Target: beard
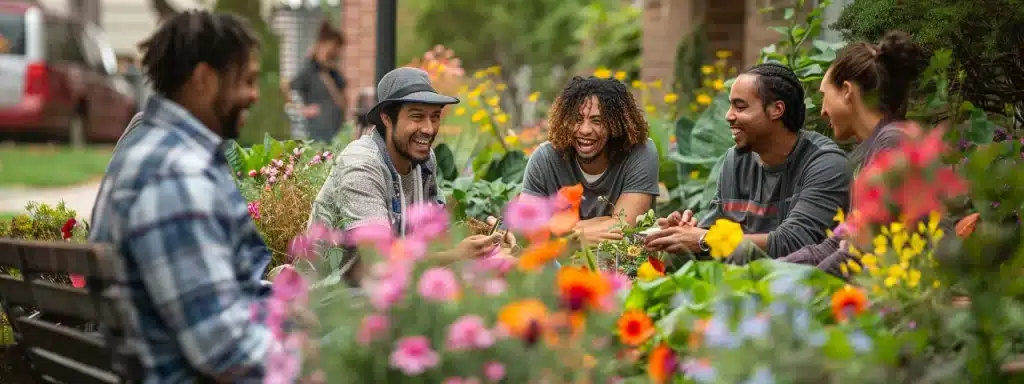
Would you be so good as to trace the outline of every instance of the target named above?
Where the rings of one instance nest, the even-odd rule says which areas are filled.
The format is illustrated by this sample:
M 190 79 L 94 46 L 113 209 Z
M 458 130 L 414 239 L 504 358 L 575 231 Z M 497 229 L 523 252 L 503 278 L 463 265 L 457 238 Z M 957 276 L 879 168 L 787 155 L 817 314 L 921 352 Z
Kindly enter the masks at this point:
M 411 154 L 409 150 L 410 141 L 412 140 L 412 135 L 403 139 L 393 132 L 392 135 L 392 141 L 395 145 L 395 148 L 399 155 L 410 161 L 414 167 L 426 163 L 430 156 L 429 151 L 426 156 L 422 158 L 418 158 Z M 429 141 L 432 143 L 435 137 L 431 137 Z
M 242 114 L 248 106 L 237 105 L 229 106 L 225 95 L 221 94 L 216 99 L 214 105 L 214 112 L 220 124 L 221 135 L 227 139 L 238 139 L 242 123 Z

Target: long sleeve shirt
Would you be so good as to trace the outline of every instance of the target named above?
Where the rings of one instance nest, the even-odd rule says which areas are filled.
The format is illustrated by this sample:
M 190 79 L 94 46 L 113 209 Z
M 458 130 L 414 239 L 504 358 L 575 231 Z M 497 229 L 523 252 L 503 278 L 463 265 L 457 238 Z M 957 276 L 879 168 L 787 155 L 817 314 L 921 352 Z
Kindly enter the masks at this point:
M 275 342 L 269 328 L 253 319 L 253 307 L 259 316 L 269 292 L 261 283 L 261 277 L 270 261 L 270 254 L 249 215 L 246 203 L 233 180 L 222 151 L 222 140 L 178 104 L 154 95 L 148 102 L 137 127 L 120 142 L 102 182 L 93 215 L 90 241 L 113 244 L 122 263 L 130 298 L 127 334 L 140 348 L 146 383 L 194 382 L 216 377 L 233 382 L 262 382 L 267 353 Z
M 772 258 L 780 258 L 807 245 L 816 244 L 825 239 L 825 229 L 831 227 L 837 209 L 848 209 L 851 174 L 845 153 L 831 140 L 815 132 L 801 131 L 793 150 L 782 165 L 769 166 L 760 161 L 756 153 L 731 149 L 726 154 L 718 183 L 718 189 L 708 214 L 698 223 L 701 228 L 709 228 L 717 219 L 725 218 L 740 224 L 745 234 L 768 234 L 767 254 Z

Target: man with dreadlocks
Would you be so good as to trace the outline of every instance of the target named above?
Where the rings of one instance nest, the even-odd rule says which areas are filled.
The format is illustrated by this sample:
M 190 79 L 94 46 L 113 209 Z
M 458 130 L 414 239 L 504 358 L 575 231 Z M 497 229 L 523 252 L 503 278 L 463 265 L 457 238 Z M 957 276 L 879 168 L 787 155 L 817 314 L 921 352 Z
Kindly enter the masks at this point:
M 648 125 L 634 98 L 622 83 L 613 79 L 574 77 L 551 106 L 549 141 L 541 144 L 530 158 L 524 175 L 523 192 L 538 196 L 551 196 L 564 186 L 582 184 L 584 192 L 577 229 L 588 243 L 622 239 L 621 233 L 616 227 L 620 216 L 631 225 L 638 216 L 649 210 L 659 192 L 658 181 L 658 155 L 655 145 L 648 137 Z
M 818 133 L 802 130 L 805 114 L 804 91 L 796 75 L 787 67 L 773 63 L 755 65 L 739 76 L 732 86 L 729 98 L 731 106 L 726 116 L 736 145 L 727 152 L 718 181 L 717 193 L 706 216 L 697 224 L 691 211 L 677 212 L 659 221 L 660 231 L 646 236 L 646 246 L 650 250 L 678 253 L 707 253 L 710 249 L 704 239 L 707 229 L 719 219 L 727 219 L 741 224 L 746 238 L 773 258 L 783 257 L 800 248 L 823 240 L 837 210 L 847 208 L 851 173 L 846 155 L 833 141 Z
M 105 174 L 96 200 L 89 242 L 113 244 L 126 277 L 123 283 L 130 296 L 128 336 L 139 345 L 146 383 L 221 382 L 261 382 L 266 371 L 264 364 L 276 341 L 268 326 L 252 319 L 251 314 L 264 314 L 269 293 L 260 280 L 271 258 L 267 248 L 257 231 L 223 154 L 225 139 L 236 139 L 247 109 L 257 101 L 261 42 L 243 19 L 231 15 L 192 10 L 168 18 L 139 48 L 144 52 L 142 62 L 155 91 L 132 126 L 138 127 L 120 141 Z

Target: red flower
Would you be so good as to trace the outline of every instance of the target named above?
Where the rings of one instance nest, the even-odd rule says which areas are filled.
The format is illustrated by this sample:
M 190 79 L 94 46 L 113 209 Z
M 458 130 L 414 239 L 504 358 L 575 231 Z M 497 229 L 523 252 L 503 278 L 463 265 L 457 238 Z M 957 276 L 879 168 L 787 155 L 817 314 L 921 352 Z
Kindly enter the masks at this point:
M 62 239 L 69 240 L 72 236 L 72 231 L 74 227 L 77 223 L 76 219 L 72 217 L 67 220 L 61 229 Z
M 927 215 L 931 212 L 941 210 L 941 203 L 935 190 L 918 174 L 912 174 L 907 176 L 902 186 L 897 189 L 895 193 L 895 201 L 898 206 L 902 207 L 901 213 L 905 220 L 914 221 L 923 216 Z
M 660 260 L 656 258 L 652 257 L 651 256 L 648 260 L 648 261 L 652 266 L 656 270 L 661 273 L 665 273 L 666 268 L 664 263 Z

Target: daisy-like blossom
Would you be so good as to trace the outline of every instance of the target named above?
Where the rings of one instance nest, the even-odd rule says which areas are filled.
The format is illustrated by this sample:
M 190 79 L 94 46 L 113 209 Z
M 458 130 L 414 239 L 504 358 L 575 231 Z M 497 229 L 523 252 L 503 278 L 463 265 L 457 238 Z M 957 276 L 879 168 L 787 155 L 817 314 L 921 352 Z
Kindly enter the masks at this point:
M 366 346 L 387 333 L 390 326 L 390 321 L 387 316 L 380 314 L 370 314 L 363 318 L 357 338 L 360 345 Z
M 466 315 L 459 318 L 449 326 L 446 346 L 449 350 L 460 351 L 475 349 L 484 349 L 493 345 L 496 339 L 491 333 L 484 323 L 483 319 L 476 315 Z
M 510 229 L 524 233 L 531 233 L 539 230 L 546 229 L 552 214 L 552 207 L 549 199 L 523 193 L 511 201 L 507 204 L 504 219 Z
M 448 214 L 444 207 L 435 203 L 417 203 L 409 207 L 407 220 L 409 224 L 409 234 L 428 241 L 438 238 L 448 230 L 449 222 Z
M 434 267 L 425 271 L 420 277 L 418 285 L 418 292 L 424 299 L 441 302 L 446 302 L 456 300 L 459 294 L 459 287 L 455 273 L 450 269 L 442 267 Z
M 431 347 L 429 338 L 422 336 L 409 336 L 398 340 L 394 349 L 390 356 L 390 366 L 397 369 L 407 376 L 417 376 L 434 367 L 440 363 L 440 355 Z

